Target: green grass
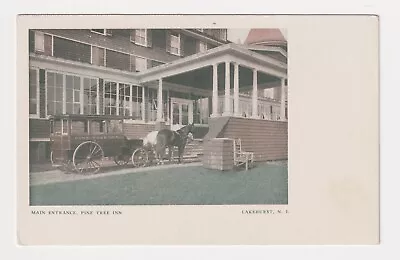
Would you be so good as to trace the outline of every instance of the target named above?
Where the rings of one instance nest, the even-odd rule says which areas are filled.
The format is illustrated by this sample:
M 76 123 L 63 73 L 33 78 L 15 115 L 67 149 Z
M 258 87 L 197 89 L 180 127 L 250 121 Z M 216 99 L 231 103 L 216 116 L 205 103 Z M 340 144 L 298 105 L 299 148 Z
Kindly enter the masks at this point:
M 186 167 L 164 170 L 158 170 L 146 172 L 140 172 L 78 181 L 40 185 L 30 187 L 30 205 L 204 205 L 239 204 L 288 204 L 288 171 L 286 166 L 262 164 L 248 171 L 219 171 L 206 169 L 202 167 Z

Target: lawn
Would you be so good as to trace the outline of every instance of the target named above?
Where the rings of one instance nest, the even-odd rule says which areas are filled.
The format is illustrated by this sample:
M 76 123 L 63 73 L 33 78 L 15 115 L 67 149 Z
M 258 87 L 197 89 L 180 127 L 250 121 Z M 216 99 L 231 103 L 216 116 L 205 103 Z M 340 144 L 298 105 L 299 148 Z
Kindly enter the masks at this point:
M 262 164 L 248 171 L 219 171 L 206 169 L 198 166 L 193 166 L 144 172 L 138 172 L 77 181 L 30 186 L 30 205 L 211 205 L 234 204 L 288 204 L 288 173 L 287 166 Z

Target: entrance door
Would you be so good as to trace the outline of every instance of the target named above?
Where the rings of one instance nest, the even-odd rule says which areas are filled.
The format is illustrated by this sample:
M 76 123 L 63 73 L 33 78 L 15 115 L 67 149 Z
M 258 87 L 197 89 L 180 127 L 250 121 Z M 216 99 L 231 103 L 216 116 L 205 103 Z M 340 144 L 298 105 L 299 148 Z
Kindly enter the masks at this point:
M 185 125 L 193 123 L 193 101 L 191 100 L 176 98 L 171 98 L 171 110 L 170 116 L 171 128 L 172 130 L 176 130 L 184 126 Z

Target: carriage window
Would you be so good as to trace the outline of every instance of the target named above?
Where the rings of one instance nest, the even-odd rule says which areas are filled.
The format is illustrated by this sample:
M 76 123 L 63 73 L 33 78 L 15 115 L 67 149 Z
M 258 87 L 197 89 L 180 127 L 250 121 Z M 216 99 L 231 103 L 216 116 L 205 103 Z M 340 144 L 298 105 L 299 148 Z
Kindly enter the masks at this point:
M 122 133 L 122 120 L 110 120 L 108 126 L 107 124 L 108 129 L 107 133 Z
M 55 120 L 53 124 L 53 130 L 55 134 L 61 134 L 62 130 L 62 124 L 61 120 Z
M 84 133 L 88 133 L 88 131 L 89 127 L 88 127 L 90 122 L 89 121 L 85 121 L 83 122 L 84 126 Z
M 53 134 L 54 132 L 54 122 L 52 119 L 50 122 L 50 133 Z
M 64 119 L 62 121 L 62 134 L 68 134 L 68 120 Z
M 106 121 L 103 121 L 99 122 L 99 132 L 102 133 L 104 132 L 104 127 L 106 123 Z

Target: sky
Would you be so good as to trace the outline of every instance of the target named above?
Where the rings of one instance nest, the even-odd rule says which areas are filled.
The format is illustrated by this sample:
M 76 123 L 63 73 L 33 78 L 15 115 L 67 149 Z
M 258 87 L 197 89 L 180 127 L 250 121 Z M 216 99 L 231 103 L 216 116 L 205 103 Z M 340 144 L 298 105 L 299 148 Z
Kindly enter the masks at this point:
M 250 29 L 228 29 L 228 40 L 233 42 L 237 44 L 239 39 L 241 43 L 244 43 L 245 39 L 246 39 Z M 285 38 L 287 38 L 286 30 L 281 30 L 282 33 Z

